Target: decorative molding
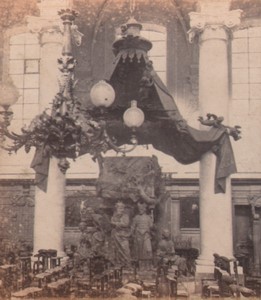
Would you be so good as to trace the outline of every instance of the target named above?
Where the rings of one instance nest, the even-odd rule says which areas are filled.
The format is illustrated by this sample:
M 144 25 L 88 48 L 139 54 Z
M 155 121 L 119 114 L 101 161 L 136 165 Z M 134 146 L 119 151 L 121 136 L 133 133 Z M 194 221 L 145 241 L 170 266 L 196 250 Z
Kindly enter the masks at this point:
M 201 34 L 206 30 L 208 30 L 208 35 L 204 40 L 213 38 L 218 39 L 226 39 L 226 32 L 230 32 L 233 29 L 240 25 L 241 19 L 242 10 L 238 9 L 239 10 L 228 11 L 230 12 L 217 13 L 213 12 L 209 13 L 204 12 L 204 13 L 193 12 L 189 13 L 190 21 L 190 25 L 191 29 L 188 32 L 189 37 L 189 41 L 192 43 L 195 37 Z
M 40 17 L 31 16 L 27 17 L 27 27 L 30 32 L 38 34 L 41 44 L 50 43 L 57 43 L 62 44 L 62 35 L 64 32 L 63 23 L 57 12 L 57 16 L 56 18 Z M 82 39 L 83 35 L 82 33 L 78 31 L 78 26 L 72 23 L 71 24 L 71 30 L 72 40 L 76 46 L 80 46 L 81 44 Z M 57 40 L 57 33 L 61 38 Z
M 27 17 L 27 27 L 30 31 L 34 33 L 38 33 L 49 32 L 49 33 L 56 32 L 62 33 L 63 29 L 63 25 L 57 13 L 57 18 L 53 19 L 45 17 L 41 17 L 31 16 Z
M 27 19 L 27 27 L 29 31 L 33 33 L 37 33 L 39 37 L 39 40 L 42 45 L 48 43 L 57 43 L 62 44 L 63 25 L 60 19 L 57 14 L 57 19 L 44 18 L 42 17 L 29 16 Z M 61 38 L 57 40 L 57 34 L 61 36 Z
M 169 178 L 165 180 L 165 185 L 168 186 L 178 185 L 179 186 L 198 186 L 199 184 L 199 179 L 197 178 Z M 85 187 L 93 186 L 95 187 L 96 186 L 97 178 L 83 178 L 79 179 L 71 178 L 67 178 L 66 181 L 66 185 L 69 186 L 83 186 L 83 190 L 85 190 Z M 261 178 L 231 178 L 232 186 L 239 186 L 260 185 L 261 187 Z M 0 179 L 0 186 L 6 186 L 10 185 L 10 186 L 27 184 L 34 185 L 34 179 Z

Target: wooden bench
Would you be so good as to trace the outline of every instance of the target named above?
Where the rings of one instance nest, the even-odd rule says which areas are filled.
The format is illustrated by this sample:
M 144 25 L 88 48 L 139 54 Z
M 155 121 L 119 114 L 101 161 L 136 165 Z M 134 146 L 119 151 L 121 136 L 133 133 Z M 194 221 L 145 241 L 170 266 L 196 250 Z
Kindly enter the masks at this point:
M 62 278 L 54 282 L 49 283 L 47 286 L 47 292 L 52 296 L 60 296 L 69 294 L 70 290 L 70 279 L 66 278 Z
M 20 299 L 27 299 L 31 297 L 33 298 L 36 297 L 40 297 L 42 294 L 42 288 L 34 287 L 29 287 L 22 290 L 15 292 L 11 294 L 11 300 Z

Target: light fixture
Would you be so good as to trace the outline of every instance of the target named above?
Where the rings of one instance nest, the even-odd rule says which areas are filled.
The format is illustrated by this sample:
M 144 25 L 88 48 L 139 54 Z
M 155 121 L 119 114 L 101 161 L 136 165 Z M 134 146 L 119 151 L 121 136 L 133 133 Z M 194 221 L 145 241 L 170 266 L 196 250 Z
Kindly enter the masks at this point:
M 90 97 L 93 104 L 97 107 L 102 107 L 106 108 L 111 106 L 113 103 L 115 99 L 115 92 L 112 86 L 103 80 L 101 80 L 93 86 L 90 92 Z
M 8 130 L 12 113 L 10 107 L 18 98 L 18 94 L 8 85 L 1 88 L 0 97 L 0 105 L 4 108 L 1 113 L 4 117 L 2 123 L 0 120 L 0 139 L 7 138 L 0 146 L 10 152 L 15 152 L 23 146 L 28 153 L 32 147 L 36 148 L 34 163 L 38 162 L 33 166 L 37 175 L 42 176 L 42 168 L 48 165 L 50 157 L 55 157 L 58 161 L 61 172 L 65 173 L 69 165 L 67 158 L 75 159 L 78 155 L 89 154 L 100 164 L 103 153 L 111 149 L 124 154 L 133 150 L 138 144 L 137 135 L 141 144 L 152 144 L 154 148 L 174 157 L 180 162 L 186 164 L 196 161 L 207 151 L 213 151 L 214 145 L 218 144 L 219 153 L 214 153 L 219 157 L 224 154 L 227 159 L 219 159 L 218 170 L 223 170 L 222 161 L 231 161 L 227 176 L 236 171 L 233 153 L 228 136 L 229 134 L 236 140 L 240 138 L 240 126 L 230 127 L 223 125 L 220 118 L 210 114 L 206 120 L 200 118 L 201 123 L 212 127 L 216 137 L 215 141 L 204 131 L 200 132 L 203 141 L 198 141 L 198 131 L 190 127 L 182 117 L 171 95 L 156 73 L 148 56 L 148 52 L 152 47 L 152 43 L 140 35 L 141 25 L 132 18 L 122 28 L 122 37 L 113 43 L 113 51 L 115 58 L 106 75 L 106 80 L 96 84 L 91 91 L 91 97 L 94 107 L 85 110 L 74 95 L 75 80 L 74 73 L 76 62 L 72 54 L 72 38 L 79 39 L 72 32 L 71 28 L 77 15 L 75 11 L 68 9 L 63 9 L 59 13 L 64 26 L 63 33 L 64 37 L 61 57 L 58 59 L 59 81 L 59 89 L 54 97 L 50 115 L 45 111 L 35 117 L 29 126 L 21 129 L 22 134 L 17 134 Z M 225 177 L 216 178 L 217 187 L 216 192 L 225 192 Z M 140 108 L 145 112 L 146 122 L 141 130 L 137 129 L 144 121 L 144 115 Z M 221 142 L 225 139 L 226 151 L 221 151 Z M 135 6 L 135 1 L 133 0 L 131 5 L 133 13 Z M 129 109 L 128 104 L 134 99 L 139 101 L 133 101 Z M 128 150 L 123 145 L 131 145 Z M 12 141 L 12 145 L 7 145 L 8 141 Z M 124 123 L 121 121 L 124 114 Z M 204 143 L 204 147 L 200 143 Z
M 136 100 L 132 100 L 131 103 L 131 107 L 129 108 L 124 112 L 123 119 L 126 126 L 129 127 L 134 130 L 139 127 L 144 123 L 145 117 L 143 111 L 139 108 L 137 106 L 137 102 Z
M 104 115 L 106 111 L 105 109 L 111 107 L 114 102 L 115 98 L 115 92 L 112 86 L 108 83 L 103 80 L 101 80 L 92 87 L 90 93 L 91 102 L 93 103 L 95 107 L 99 108 L 102 116 Z M 131 107 L 124 112 L 123 117 L 124 124 L 132 130 L 132 134 L 130 139 L 130 143 L 137 147 L 138 141 L 135 134 L 137 128 L 143 124 L 145 118 L 142 110 L 137 107 L 137 101 L 132 99 L 131 103 Z M 112 140 L 109 136 L 106 130 L 106 126 L 104 126 L 105 133 L 106 139 L 109 144 L 115 151 L 124 153 L 129 152 L 133 150 L 133 148 L 126 150 L 125 148 L 121 148 L 115 145 Z
M 4 110 L 0 112 L 0 113 L 3 117 L 3 121 L 2 119 L 0 125 L 2 129 L 2 130 L 10 125 L 10 123 L 13 113 L 10 107 L 11 106 L 16 103 L 19 97 L 19 92 L 10 79 L 9 78 L 6 82 L 2 82 L 0 85 L 0 106 L 2 106 Z
M 93 86 L 90 92 L 90 98 L 95 108 L 88 110 L 82 109 L 79 103 L 74 96 L 74 72 L 76 61 L 72 55 L 72 40 L 71 27 L 77 15 L 75 11 L 67 9 L 59 12 L 62 21 L 64 26 L 64 36 L 62 54 L 58 61 L 58 68 L 60 72 L 59 83 L 59 90 L 53 100 L 50 115 L 45 111 L 38 115 L 31 121 L 30 125 L 21 129 L 22 134 L 17 134 L 8 130 L 12 113 L 9 107 L 17 101 L 19 96 L 17 91 L 12 83 L 8 83 L 2 86 L 0 92 L 0 104 L 4 110 L 0 113 L 4 116 L 2 121 L 0 121 L 0 132 L 2 140 L 9 139 L 0 145 L 4 149 L 12 153 L 23 147 L 27 153 L 32 147 L 36 147 L 36 153 L 43 153 L 44 156 L 58 158 L 58 166 L 64 174 L 69 166 L 68 158 L 75 159 L 79 154 L 90 153 L 94 159 L 101 158 L 102 154 L 111 149 L 124 154 L 131 151 L 139 144 L 135 134 L 136 129 L 144 123 L 144 115 L 140 108 L 137 107 L 137 102 L 132 100 L 130 108 L 124 107 L 121 111 L 121 118 L 109 113 L 115 108 L 114 104 L 116 95 L 113 86 L 104 80 L 100 81 Z M 108 134 L 107 120 L 120 120 L 124 114 L 123 118 L 126 126 L 132 129 L 129 141 L 130 147 L 123 146 L 119 146 L 113 135 Z M 132 27 L 140 30 L 141 26 L 133 21 L 127 25 L 128 30 Z

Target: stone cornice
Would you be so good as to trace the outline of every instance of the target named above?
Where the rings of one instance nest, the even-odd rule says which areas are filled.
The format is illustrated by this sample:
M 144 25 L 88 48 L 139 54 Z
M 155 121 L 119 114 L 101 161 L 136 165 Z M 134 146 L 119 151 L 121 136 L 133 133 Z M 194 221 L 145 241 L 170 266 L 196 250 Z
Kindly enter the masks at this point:
M 219 13 L 219 12 L 215 13 L 211 12 L 212 13 L 205 13 L 207 12 L 201 13 L 193 12 L 189 13 L 190 21 L 190 26 L 191 28 L 188 33 L 190 42 L 193 42 L 195 37 L 199 35 L 205 31 L 205 29 L 210 29 L 214 32 L 219 34 L 212 38 L 219 38 L 223 39 L 225 38 L 224 34 L 220 34 L 220 28 L 226 31 L 230 31 L 240 25 L 241 19 L 242 10 L 239 9 L 231 11 Z M 210 38 L 210 35 L 207 36 Z

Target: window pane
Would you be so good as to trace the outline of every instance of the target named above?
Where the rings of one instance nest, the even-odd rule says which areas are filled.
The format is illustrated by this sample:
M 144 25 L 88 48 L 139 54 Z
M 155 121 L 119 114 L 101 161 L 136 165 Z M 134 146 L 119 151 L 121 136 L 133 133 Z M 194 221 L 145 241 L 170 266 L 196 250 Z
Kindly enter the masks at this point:
M 40 58 L 40 49 L 39 45 L 26 45 L 25 48 L 25 58 L 28 59 L 36 59 Z
M 153 66 L 155 70 L 162 71 L 166 71 L 166 58 L 164 57 L 153 57 Z
M 149 52 L 149 56 L 161 56 L 165 57 L 166 55 L 166 42 L 164 41 L 156 41 L 158 42 L 153 42 L 153 46 L 151 50 Z
M 250 98 L 253 99 L 259 99 L 261 96 L 261 84 L 250 84 Z
M 249 67 L 252 68 L 261 67 L 261 53 L 249 53 Z
M 9 74 L 23 74 L 24 72 L 24 60 L 12 60 L 10 61 L 9 70 Z
M 249 113 L 252 115 L 256 115 L 260 116 L 261 112 L 261 96 L 260 94 L 260 98 L 255 100 L 251 100 L 250 103 L 250 108 Z
M 231 122 L 234 124 L 233 122 L 235 122 L 236 125 L 238 121 L 237 118 L 239 116 L 244 116 L 244 117 L 248 114 L 249 110 L 249 103 L 248 99 L 239 99 L 241 100 L 236 99 L 231 101 L 231 110 L 233 111 L 233 115 L 231 117 Z M 234 116 L 237 119 L 235 120 L 234 120 Z
M 24 76 L 22 75 L 11 75 L 11 77 L 15 86 L 18 88 L 21 88 L 21 90 L 24 86 Z
M 253 83 L 261 83 L 261 68 L 251 68 L 250 71 L 250 82 Z
M 17 88 L 19 89 L 20 96 L 16 105 L 13 106 L 14 114 L 14 119 L 20 120 L 24 123 L 33 117 L 39 110 L 39 71 L 40 49 L 38 34 L 30 33 L 24 33 L 10 37 L 9 42 L 10 46 L 9 69 L 9 74 Z
M 183 228 L 199 228 L 199 199 L 197 198 L 184 198 L 180 200 L 180 227 Z
M 38 114 L 39 114 L 39 108 L 38 104 L 25 104 L 23 107 L 23 115 L 24 119 L 31 119 Z
M 167 34 L 163 33 L 154 31 L 143 31 L 141 32 L 141 36 L 142 36 L 150 40 L 151 42 L 156 41 L 160 41 L 165 40 L 165 35 Z
M 13 45 L 11 46 L 10 47 L 10 59 L 24 59 L 24 45 Z
M 25 41 L 25 38 L 26 34 L 24 33 L 22 34 L 16 35 L 11 37 L 9 41 L 11 45 L 17 44 L 24 45 Z
M 13 118 L 16 119 L 21 119 L 23 111 L 23 105 L 21 104 L 16 104 L 12 106 L 13 114 Z
M 166 58 L 167 54 L 166 37 L 167 37 L 165 32 L 160 32 L 156 31 L 151 28 L 153 30 L 145 30 L 141 31 L 141 35 L 148 39 L 152 42 L 153 46 L 151 50 L 150 50 L 148 54 L 149 58 L 153 61 L 153 67 L 163 82 L 166 84 Z M 146 23 L 146 29 L 148 29 L 150 25 Z
M 245 38 L 237 38 L 239 39 L 234 39 L 232 42 L 232 53 L 238 53 L 247 52 L 248 50 L 248 40 Z
M 232 88 L 233 92 L 233 99 L 248 99 L 249 97 L 249 85 L 247 84 L 233 84 Z
M 249 41 L 249 52 L 261 52 L 261 38 L 250 38 Z
M 39 103 L 39 90 L 37 89 L 25 89 L 24 92 L 24 103 Z
M 164 83 L 166 83 L 166 72 L 159 72 L 161 71 L 157 72 L 158 75 L 163 82 Z
M 39 73 L 39 60 L 35 60 L 27 59 L 29 60 L 25 60 L 25 70 L 24 70 L 26 74 L 33 73 Z
M 261 97 L 261 27 L 254 27 L 243 30 L 236 31 L 234 36 L 236 37 L 232 43 L 232 80 L 233 84 L 232 88 L 233 92 L 233 99 L 243 99 L 247 100 L 260 99 Z
M 24 77 L 24 88 L 38 88 L 39 86 L 39 75 L 37 74 L 25 74 Z
M 18 89 L 19 97 L 17 102 L 15 103 L 18 104 L 23 104 L 24 99 L 23 101 L 24 98 L 23 96 L 24 94 L 24 89 Z
M 233 83 L 248 83 L 249 79 L 248 73 L 248 69 L 247 68 L 241 69 L 233 69 L 232 72 L 232 79 Z
M 246 53 L 236 53 L 238 54 L 233 54 L 232 60 L 232 64 L 233 68 L 247 68 L 248 66 L 248 54 Z

